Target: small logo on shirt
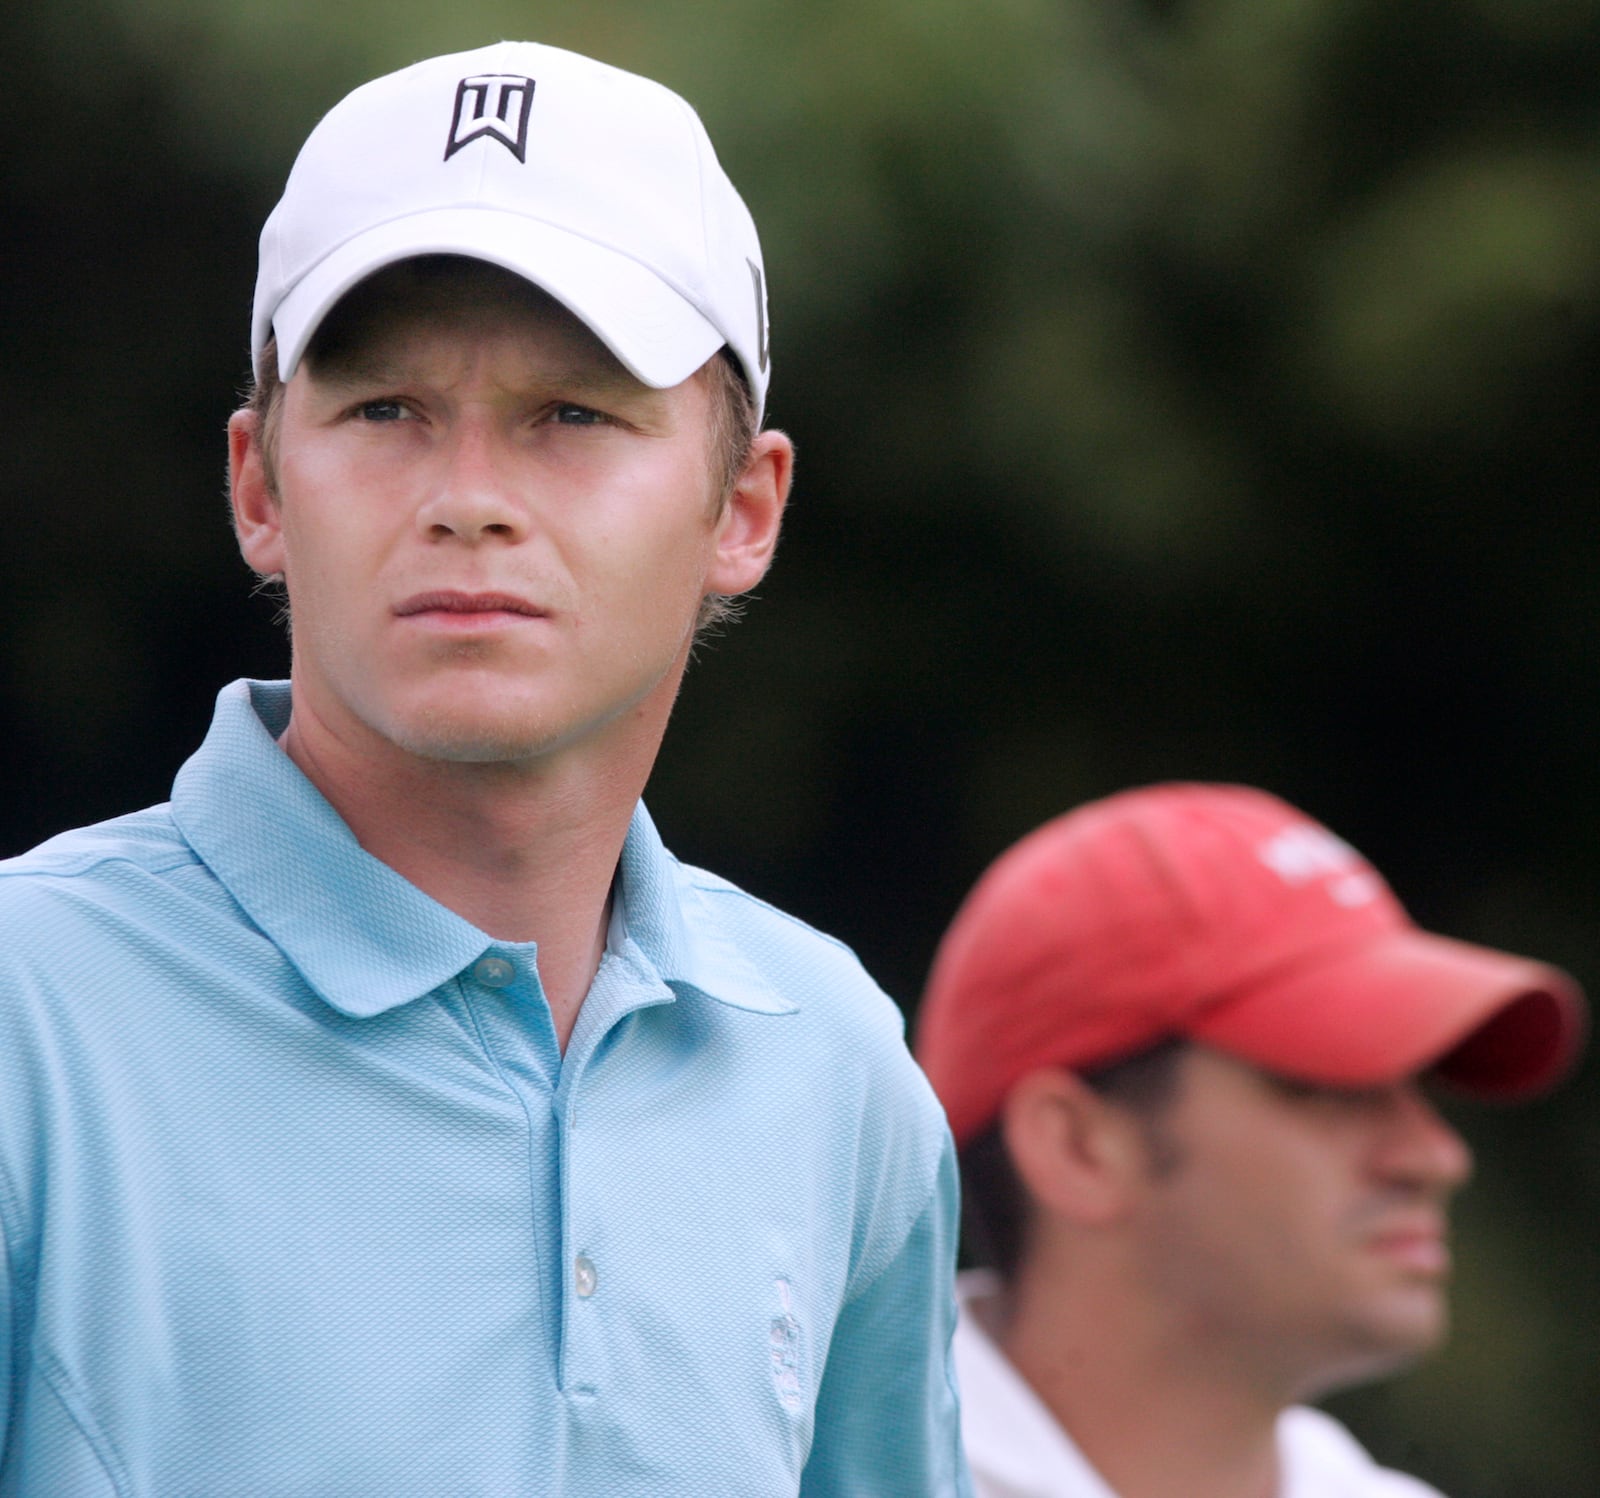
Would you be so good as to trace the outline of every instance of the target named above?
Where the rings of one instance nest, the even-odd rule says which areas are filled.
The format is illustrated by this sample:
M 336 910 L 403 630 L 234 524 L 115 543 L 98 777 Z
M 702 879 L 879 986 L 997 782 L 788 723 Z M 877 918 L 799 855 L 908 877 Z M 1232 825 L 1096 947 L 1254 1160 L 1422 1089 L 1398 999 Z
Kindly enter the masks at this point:
M 785 1278 L 779 1278 L 774 1281 L 781 1313 L 772 1319 L 769 1337 L 772 1375 L 780 1403 L 791 1413 L 799 1413 L 804 1405 L 800 1372 L 800 1325 L 793 1314 L 791 1285 Z
M 526 159 L 528 125 L 535 84 L 533 79 L 517 75 L 476 75 L 462 79 L 458 84 L 444 160 L 448 161 L 456 152 L 477 139 L 488 137 L 501 143 L 523 164 Z

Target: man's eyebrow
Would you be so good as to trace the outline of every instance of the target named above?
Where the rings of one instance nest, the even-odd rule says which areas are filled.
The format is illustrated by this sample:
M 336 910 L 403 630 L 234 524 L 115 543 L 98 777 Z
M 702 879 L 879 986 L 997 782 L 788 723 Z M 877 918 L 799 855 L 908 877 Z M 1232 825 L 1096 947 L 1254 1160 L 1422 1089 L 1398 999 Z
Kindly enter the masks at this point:
M 578 395 L 655 397 L 659 391 L 641 381 L 618 362 L 561 365 L 538 374 L 538 383 Z M 375 355 L 340 355 L 308 368 L 316 383 L 337 388 L 405 382 L 412 372 L 404 360 Z
M 379 384 L 400 379 L 402 371 L 398 362 L 375 356 L 342 352 L 336 356 L 314 359 L 308 354 L 305 358 L 306 368 L 314 383 L 322 386 L 347 387 L 362 384 Z
M 583 393 L 653 396 L 659 393 L 655 388 L 647 385 L 614 359 L 598 365 L 560 367 L 544 377 L 557 387 Z

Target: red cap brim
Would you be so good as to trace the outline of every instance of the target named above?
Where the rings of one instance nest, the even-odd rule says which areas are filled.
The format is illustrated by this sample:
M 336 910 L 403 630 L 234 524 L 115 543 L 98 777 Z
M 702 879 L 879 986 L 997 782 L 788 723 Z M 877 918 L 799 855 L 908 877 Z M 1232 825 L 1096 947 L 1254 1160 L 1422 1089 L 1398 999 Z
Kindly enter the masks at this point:
M 1183 1028 L 1194 1039 L 1278 1073 L 1332 1086 L 1378 1086 L 1431 1070 L 1460 1090 L 1488 1098 L 1511 1100 L 1546 1091 L 1570 1069 L 1582 1049 L 1587 1019 L 1581 991 L 1573 980 L 1554 967 L 1406 927 L 1273 975 L 1195 1016 Z

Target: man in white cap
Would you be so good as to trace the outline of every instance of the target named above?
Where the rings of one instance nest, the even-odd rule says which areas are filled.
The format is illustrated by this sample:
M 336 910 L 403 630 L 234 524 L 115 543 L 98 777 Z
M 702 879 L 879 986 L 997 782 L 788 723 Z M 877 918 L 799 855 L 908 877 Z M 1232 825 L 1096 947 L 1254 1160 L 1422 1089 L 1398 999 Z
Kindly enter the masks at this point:
M 1490 1098 L 1524 1097 L 1550 1086 L 1576 1059 L 1585 1025 L 1582 995 L 1556 968 L 1419 931 L 1372 867 L 1344 842 L 1277 798 L 1245 787 L 1173 784 L 1126 791 L 1047 823 L 1001 856 L 968 896 L 940 947 L 919 1018 L 916 1050 L 947 1109 L 959 1148 L 973 1250 L 989 1268 L 962 1276 L 957 1352 L 967 1449 L 979 1498 L 1424 1498 L 1435 1490 L 1377 1465 L 1339 1424 L 1300 1402 L 1399 1370 L 1438 1343 L 1446 1330 L 1447 1202 L 1469 1173 L 1468 1147 L 1431 1106 L 1419 1078 Z
M 950 1367 L 955 1181 L 950 1139 L 888 1002 L 841 946 L 666 853 L 640 801 L 698 627 L 767 570 L 790 482 L 791 443 L 760 424 L 769 371 L 764 271 L 755 229 L 690 107 L 661 86 L 557 49 L 507 43 L 419 64 L 355 90 L 311 133 L 262 236 L 253 336 L 257 390 L 229 427 L 233 516 L 247 563 L 283 584 L 292 614 L 292 680 L 233 683 L 167 805 L 59 837 L 0 868 L 0 1368 L 0 1495 L 555 1495 L 588 1498 L 965 1493 Z

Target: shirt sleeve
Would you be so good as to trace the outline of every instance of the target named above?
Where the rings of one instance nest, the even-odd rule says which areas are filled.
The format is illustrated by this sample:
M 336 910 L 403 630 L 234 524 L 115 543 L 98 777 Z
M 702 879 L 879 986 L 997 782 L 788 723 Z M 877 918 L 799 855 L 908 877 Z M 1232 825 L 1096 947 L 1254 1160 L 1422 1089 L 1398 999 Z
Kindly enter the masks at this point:
M 8 1449 L 13 1401 L 15 1397 L 13 1374 L 14 1295 L 9 1250 L 3 1225 L 0 1225 L 0 1468 L 4 1467 Z
M 958 1183 L 953 1148 L 946 1137 L 933 1192 L 898 1253 L 873 1281 L 844 1307 L 833 1332 L 817 1401 L 813 1445 L 801 1480 L 801 1498 L 971 1498 L 971 1487 L 959 1434 L 959 1411 L 951 1346 L 955 1323 L 953 1281 L 958 1225 Z

